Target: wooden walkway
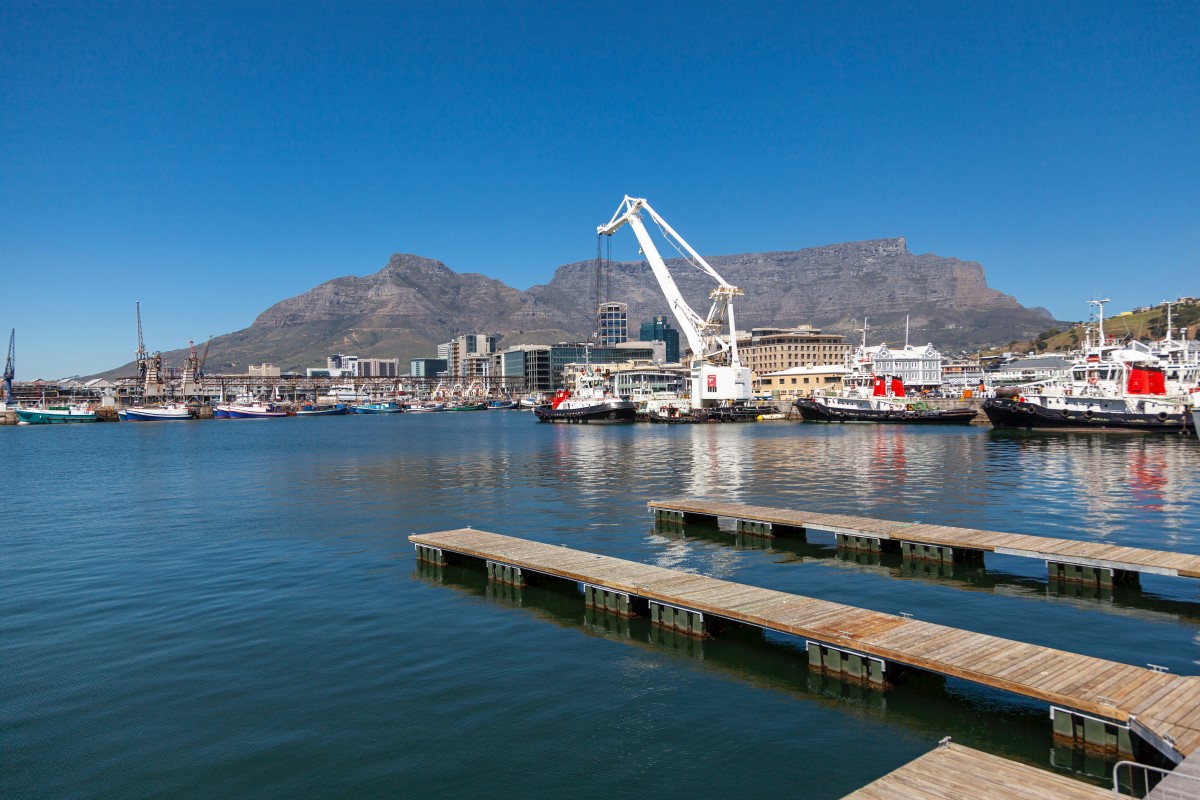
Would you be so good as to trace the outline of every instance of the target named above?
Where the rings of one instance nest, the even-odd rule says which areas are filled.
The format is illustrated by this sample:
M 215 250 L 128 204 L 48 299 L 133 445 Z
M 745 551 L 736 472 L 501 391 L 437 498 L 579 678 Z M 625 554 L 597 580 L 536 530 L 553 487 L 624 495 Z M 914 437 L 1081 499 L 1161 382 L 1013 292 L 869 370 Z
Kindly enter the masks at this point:
M 1176 762 L 1200 747 L 1200 678 L 1176 675 L 816 599 L 472 529 L 463 529 L 409 536 L 419 548 L 433 548 L 585 584 L 649 601 L 805 638 L 863 658 L 909 666 L 1004 690 L 1125 726 Z
M 906 523 L 851 515 L 831 514 L 760 506 L 681 499 L 670 501 L 652 501 L 647 505 L 653 510 L 681 512 L 690 516 L 724 517 L 747 521 L 900 543 L 907 542 L 966 551 L 989 552 L 1126 572 L 1138 572 L 1200 579 L 1200 556 L 1109 544 L 918 523 Z
M 844 800 L 982 800 L 1012 800 L 1017 797 L 1026 800 L 1112 800 L 1112 792 L 1067 777 L 991 755 L 948 741 L 928 753 L 849 795 Z

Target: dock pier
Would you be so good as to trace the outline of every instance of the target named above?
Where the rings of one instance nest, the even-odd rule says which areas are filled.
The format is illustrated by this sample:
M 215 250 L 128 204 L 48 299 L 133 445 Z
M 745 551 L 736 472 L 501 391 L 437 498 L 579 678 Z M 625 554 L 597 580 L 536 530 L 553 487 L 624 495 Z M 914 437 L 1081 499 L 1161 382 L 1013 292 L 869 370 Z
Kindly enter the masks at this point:
M 491 582 L 517 585 L 517 581 L 563 580 L 584 594 L 585 606 L 618 616 L 646 614 L 657 628 L 694 637 L 718 636 L 724 626 L 743 625 L 793 636 L 804 641 L 810 668 L 883 689 L 898 671 L 913 669 L 964 680 L 1046 703 L 1055 737 L 1076 747 L 1112 753 L 1155 753 L 1174 764 L 1200 747 L 1200 679 L 1139 667 L 925 622 L 906 615 L 892 615 L 775 590 L 771 590 L 472 529 L 410 535 L 419 560 L 442 559 L 441 563 L 474 560 L 485 564 Z
M 1108 589 L 1118 586 L 1139 586 L 1141 573 L 1200 579 L 1200 556 L 1101 543 L 917 523 L 898 522 L 858 516 L 686 499 L 667 501 L 651 501 L 648 505 L 658 525 L 669 527 L 687 524 L 717 525 L 720 517 L 734 520 L 737 534 L 767 537 L 788 536 L 804 539 L 809 532 L 831 534 L 840 550 L 867 552 L 901 552 L 905 560 L 951 563 L 983 564 L 985 552 L 1044 560 L 1049 581 Z

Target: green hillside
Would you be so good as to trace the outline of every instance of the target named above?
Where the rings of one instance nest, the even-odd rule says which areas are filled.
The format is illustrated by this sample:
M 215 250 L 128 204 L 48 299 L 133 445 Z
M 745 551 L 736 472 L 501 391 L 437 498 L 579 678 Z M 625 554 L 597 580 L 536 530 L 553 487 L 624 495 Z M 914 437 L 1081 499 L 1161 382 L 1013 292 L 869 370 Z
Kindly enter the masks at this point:
M 1124 337 L 1142 341 L 1163 338 L 1166 332 L 1167 316 L 1165 307 L 1155 307 L 1144 311 L 1119 314 L 1105 319 L 1105 332 L 1111 336 Z M 1084 340 L 1086 326 L 1091 322 L 1079 322 L 1068 328 L 1050 328 L 1031 340 L 1013 341 L 1005 349 L 1015 352 L 1066 352 L 1079 347 Z M 1181 327 L 1187 327 L 1187 338 L 1193 339 L 1200 335 L 1200 302 L 1174 305 L 1172 312 L 1172 325 L 1177 338 Z

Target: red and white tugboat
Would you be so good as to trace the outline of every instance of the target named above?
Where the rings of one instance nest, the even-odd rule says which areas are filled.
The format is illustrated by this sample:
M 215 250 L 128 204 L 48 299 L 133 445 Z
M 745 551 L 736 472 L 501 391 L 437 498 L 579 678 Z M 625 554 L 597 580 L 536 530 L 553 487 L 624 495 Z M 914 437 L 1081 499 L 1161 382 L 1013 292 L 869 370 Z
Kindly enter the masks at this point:
M 540 422 L 595 423 L 631 423 L 635 421 L 636 409 L 634 403 L 613 395 L 607 391 L 604 378 L 599 368 L 594 368 L 588 365 L 577 374 L 574 391 L 560 390 L 549 403 L 534 408 L 534 413 Z

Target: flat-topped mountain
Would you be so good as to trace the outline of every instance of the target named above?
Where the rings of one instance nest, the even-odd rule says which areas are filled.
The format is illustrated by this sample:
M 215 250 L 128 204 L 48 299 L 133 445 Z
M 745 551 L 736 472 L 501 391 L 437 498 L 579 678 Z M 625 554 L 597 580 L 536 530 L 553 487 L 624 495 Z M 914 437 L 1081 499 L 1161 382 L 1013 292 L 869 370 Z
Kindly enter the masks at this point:
M 589 338 L 595 329 L 597 264 L 594 260 L 559 266 L 550 282 L 522 292 L 481 274 L 459 274 L 437 260 L 397 253 L 374 275 L 336 278 L 266 309 L 247 329 L 213 339 L 206 365 L 206 372 L 244 372 L 248 364 L 273 363 L 286 371 L 324 365 L 327 354 L 339 351 L 364 357 L 400 358 L 404 372 L 409 358 L 436 355 L 436 345 L 463 333 L 499 333 L 502 347 L 525 343 L 548 343 Z M 1023 307 L 1013 298 L 988 287 L 980 263 L 908 251 L 903 237 L 823 246 L 805 250 L 705 257 L 727 281 L 746 290 L 735 306 L 739 328 L 805 324 L 848 334 L 869 316 L 872 343 L 903 341 L 905 315 L 909 316 L 912 343 L 930 342 L 945 350 L 968 349 L 1032 337 L 1055 322 L 1045 309 Z M 670 311 L 647 263 L 609 262 L 604 268 L 602 300 L 628 303 L 630 329 L 635 338 L 639 323 Z M 708 309 L 712 280 L 680 258 L 666 262 L 686 300 L 703 316 Z M 167 364 L 181 363 L 185 352 L 163 353 Z M 109 374 L 128 375 L 132 367 L 122 367 Z

